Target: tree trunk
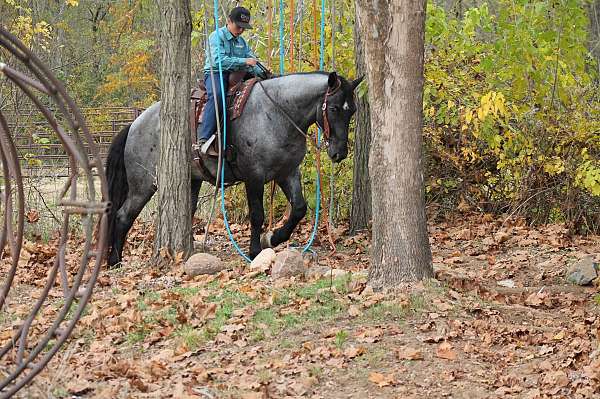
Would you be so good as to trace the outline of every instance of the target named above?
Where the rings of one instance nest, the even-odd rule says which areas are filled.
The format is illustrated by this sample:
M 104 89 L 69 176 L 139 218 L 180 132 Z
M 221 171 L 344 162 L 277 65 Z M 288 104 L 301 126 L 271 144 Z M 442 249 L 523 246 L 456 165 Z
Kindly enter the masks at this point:
M 369 275 L 369 283 L 376 289 L 391 287 L 403 282 L 415 281 L 433 275 L 431 252 L 428 239 L 425 213 L 422 142 L 423 70 L 424 42 L 425 0 L 357 0 L 357 11 L 359 26 L 365 46 L 371 110 L 372 141 L 369 165 L 372 189 L 373 223 L 372 264 Z
M 184 258 L 188 256 L 192 248 L 191 223 L 191 166 L 189 161 L 191 157 L 191 144 L 189 120 L 191 18 L 189 0 L 158 0 L 160 29 L 161 55 L 161 68 L 160 153 L 157 171 L 158 183 L 158 208 L 157 227 L 154 250 L 154 261 L 160 263 L 183 252 Z
M 596 61 L 597 70 L 600 75 L 600 0 L 596 0 L 589 3 L 588 7 L 588 13 L 590 21 L 589 38 L 589 48 L 592 55 Z
M 351 234 L 356 234 L 357 231 L 367 229 L 372 216 L 371 207 L 371 190 L 368 166 L 371 137 L 370 113 L 368 100 L 367 96 L 357 97 L 357 111 L 355 117 L 356 126 L 355 131 L 354 159 L 353 178 L 353 191 L 350 222 Z M 364 50 L 363 40 L 359 31 L 357 22 L 354 26 L 355 50 L 355 55 L 357 76 L 361 76 L 366 74 Z M 359 7 L 356 3 L 355 7 Z

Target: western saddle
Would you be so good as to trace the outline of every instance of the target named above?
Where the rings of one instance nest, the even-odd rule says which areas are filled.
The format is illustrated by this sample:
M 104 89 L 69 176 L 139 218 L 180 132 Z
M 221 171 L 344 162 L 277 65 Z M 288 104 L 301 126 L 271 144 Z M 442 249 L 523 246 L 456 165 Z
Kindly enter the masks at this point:
M 228 122 L 232 121 L 239 117 L 242 113 L 245 105 L 254 85 L 260 79 L 255 77 L 244 81 L 246 71 L 236 71 L 229 74 L 229 89 L 226 96 L 227 116 Z M 190 112 L 190 123 L 192 139 L 192 144 L 197 144 L 197 128 L 199 123 L 201 123 L 203 114 L 207 100 L 206 88 L 203 81 L 197 87 L 192 89 L 191 95 Z

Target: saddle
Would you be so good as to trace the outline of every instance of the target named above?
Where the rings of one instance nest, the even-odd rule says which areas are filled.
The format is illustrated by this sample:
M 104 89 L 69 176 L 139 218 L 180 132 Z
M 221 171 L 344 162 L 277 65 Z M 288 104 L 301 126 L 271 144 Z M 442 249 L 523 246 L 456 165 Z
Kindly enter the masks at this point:
M 242 114 L 248 98 L 254 86 L 260 79 L 255 77 L 244 81 L 246 71 L 236 71 L 229 74 L 229 89 L 226 96 L 227 118 L 229 122 L 235 120 Z M 192 89 L 190 97 L 190 123 L 192 139 L 192 144 L 196 144 L 197 140 L 197 127 L 201 122 L 206 103 L 208 99 L 203 80 L 198 87 Z

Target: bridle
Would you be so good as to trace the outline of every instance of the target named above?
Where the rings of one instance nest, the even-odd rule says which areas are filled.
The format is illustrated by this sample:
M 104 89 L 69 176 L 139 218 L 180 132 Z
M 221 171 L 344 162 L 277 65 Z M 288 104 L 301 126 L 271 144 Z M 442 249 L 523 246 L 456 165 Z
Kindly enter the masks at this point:
M 341 81 L 338 77 L 334 88 L 331 88 L 328 86 L 321 109 L 323 117 L 323 126 L 320 125 L 318 121 L 318 110 L 319 106 L 317 104 L 317 119 L 315 122 L 319 128 L 323 130 L 325 142 L 328 143 L 330 138 L 331 130 L 329 122 L 327 115 L 328 97 L 336 93 L 340 90 L 341 86 Z M 262 81 L 259 80 L 258 83 L 263 91 L 267 97 L 276 107 L 292 124 L 300 134 L 306 138 L 309 138 L 304 132 L 295 122 L 291 117 L 287 111 L 278 103 L 273 99 L 263 86 Z

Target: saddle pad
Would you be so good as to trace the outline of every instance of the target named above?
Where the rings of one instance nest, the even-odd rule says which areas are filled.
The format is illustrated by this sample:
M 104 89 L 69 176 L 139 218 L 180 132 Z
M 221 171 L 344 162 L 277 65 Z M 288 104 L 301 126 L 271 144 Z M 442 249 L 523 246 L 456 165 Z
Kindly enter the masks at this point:
M 233 92 L 230 91 L 231 98 L 232 98 L 228 104 L 228 120 L 234 120 L 240 116 L 243 112 L 245 105 L 250 94 L 254 86 L 259 79 L 260 78 L 253 78 L 243 82 L 235 88 Z

